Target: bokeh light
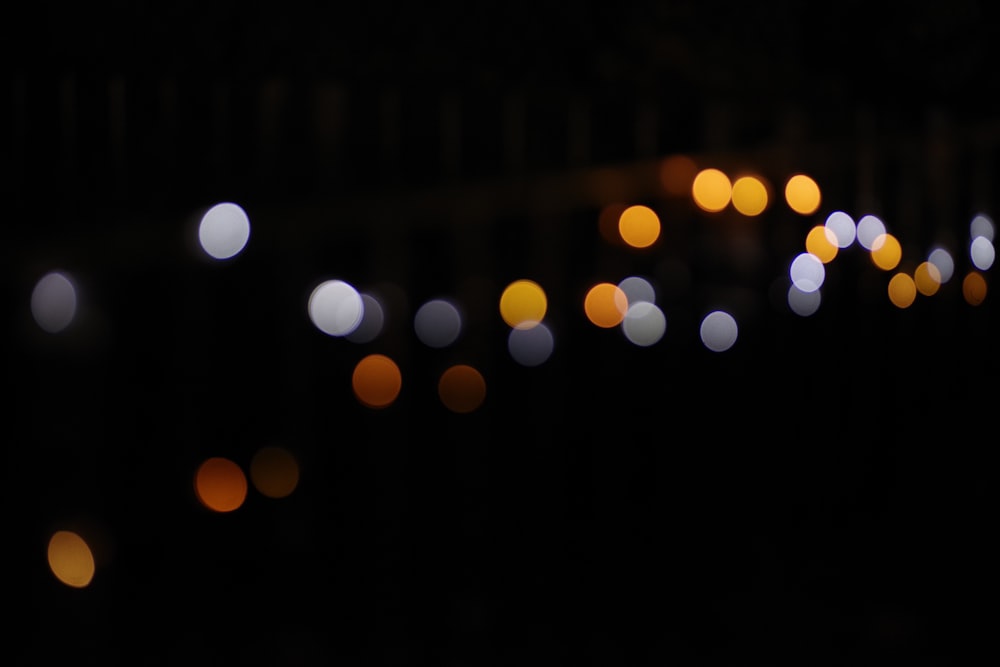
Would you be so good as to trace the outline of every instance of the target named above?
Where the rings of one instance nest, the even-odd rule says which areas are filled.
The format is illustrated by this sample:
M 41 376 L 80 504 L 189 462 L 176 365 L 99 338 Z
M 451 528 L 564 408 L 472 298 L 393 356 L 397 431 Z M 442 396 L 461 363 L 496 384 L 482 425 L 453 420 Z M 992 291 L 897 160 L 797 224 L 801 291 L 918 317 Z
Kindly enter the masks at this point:
M 886 233 L 887 230 L 882 220 L 878 217 L 872 214 L 866 214 L 859 219 L 857 225 L 857 240 L 860 245 L 867 250 L 871 251 L 877 238 Z
M 855 241 L 857 234 L 857 225 L 852 217 L 842 210 L 834 210 L 827 217 L 824 224 L 835 236 L 837 246 L 841 249 L 847 248 Z
M 338 279 L 324 280 L 314 288 L 309 297 L 307 309 L 310 318 L 315 327 L 324 333 L 336 337 L 345 336 L 353 332 L 363 320 L 364 302 L 361 295 L 355 287 L 346 281 Z
M 887 233 L 882 233 L 873 240 L 870 255 L 873 262 L 878 268 L 887 271 L 895 269 L 900 263 L 902 256 L 902 248 L 900 243 L 894 235 Z
M 716 310 L 707 314 L 702 320 L 699 331 L 701 340 L 704 346 L 713 352 L 722 352 L 730 349 L 735 343 L 738 337 L 738 328 L 735 318 L 726 311 Z
M 195 474 L 194 485 L 197 498 L 207 508 L 215 512 L 224 513 L 232 512 L 242 506 L 246 499 L 248 488 L 247 478 L 242 469 L 237 463 L 226 457 L 216 456 L 205 459 L 198 467 Z
M 40 328 L 49 333 L 57 333 L 67 328 L 73 322 L 77 309 L 77 291 L 74 282 L 64 271 L 53 271 L 44 275 L 36 284 L 32 292 L 30 300 L 30 308 L 34 319 Z
M 826 270 L 822 261 L 815 254 L 804 252 L 797 255 L 790 264 L 789 277 L 794 285 L 803 292 L 811 292 L 820 289 L 825 280 Z
M 619 223 L 621 215 L 628 206 L 628 205 L 622 202 L 612 202 L 601 207 L 598 216 L 598 226 L 599 232 L 604 241 L 610 245 L 615 246 L 622 246 L 624 242 L 619 231 Z
M 995 248 L 992 242 L 986 236 L 978 235 L 973 238 L 970 243 L 969 254 L 970 259 L 974 267 L 980 271 L 986 271 L 991 268 L 995 260 Z
M 554 350 L 554 337 L 550 328 L 544 323 L 540 323 L 532 328 L 514 328 L 509 332 L 507 343 L 508 351 L 512 359 L 519 364 L 526 367 L 533 367 L 541 365 L 549 359 Z
M 273 445 L 260 447 L 252 457 L 250 465 L 250 479 L 257 491 L 268 498 L 277 499 L 286 497 L 292 494 L 298 484 L 300 476 L 300 471 L 297 459 L 289 450 L 284 447 Z
M 962 287 L 962 292 L 964 300 L 969 304 L 973 306 L 979 306 L 985 301 L 987 294 L 987 283 L 984 276 L 980 273 L 976 271 L 971 271 L 963 278 Z
M 737 178 L 732 185 L 731 198 L 734 208 L 743 215 L 751 217 L 759 215 L 767 209 L 769 202 L 768 188 L 764 181 L 756 176 L 747 175 Z
M 486 384 L 485 379 L 479 370 L 468 364 L 457 364 L 448 368 L 441 374 L 438 384 L 438 395 L 444 406 L 453 412 L 462 414 L 472 412 L 480 407 L 485 400 L 486 390 Z
M 913 278 L 916 289 L 921 294 L 927 296 L 931 296 L 938 292 L 942 283 L 940 271 L 935 264 L 929 261 L 924 261 L 919 264 L 914 272 Z
M 803 290 L 794 284 L 789 286 L 786 295 L 786 302 L 790 310 L 794 313 L 802 317 L 809 317 L 816 313 L 821 305 L 822 301 L 821 291 L 818 289 Z
M 58 530 L 51 535 L 47 547 L 47 559 L 50 570 L 59 581 L 72 588 L 85 588 L 91 583 L 96 571 L 96 566 L 93 553 L 87 542 L 78 533 L 68 530 Z
M 622 240 L 628 245 L 635 248 L 646 248 L 654 244 L 660 236 L 661 224 L 658 216 L 649 206 L 639 205 L 631 205 L 622 212 L 619 221 L 619 230 Z
M 995 226 L 991 217 L 983 213 L 979 213 L 974 216 L 969 225 L 969 234 L 971 238 L 982 237 L 991 242 L 994 242 Z
M 429 347 L 436 348 L 444 348 L 455 342 L 461 334 L 463 327 L 463 319 L 460 310 L 451 300 L 443 298 L 436 298 L 424 302 L 417 310 L 414 317 L 414 330 L 417 337 L 420 341 Z
M 358 400 L 367 407 L 378 409 L 384 408 L 392 404 L 399 396 L 402 386 L 402 374 L 396 362 L 387 355 L 376 353 L 363 357 L 355 366 L 351 379 L 353 392 Z
M 584 301 L 584 311 L 589 321 L 598 327 L 607 328 L 618 326 L 623 320 L 628 308 L 628 300 L 624 292 L 615 283 L 602 282 L 592 286 L 587 292 Z
M 815 225 L 809 231 L 806 237 L 805 245 L 808 252 L 818 258 L 822 263 L 827 264 L 835 259 L 839 250 L 839 241 L 837 236 L 830 228 L 825 225 Z
M 666 330 L 666 317 L 662 310 L 654 303 L 647 301 L 636 301 L 630 303 L 621 324 L 623 333 L 630 342 L 641 347 L 648 347 L 655 344 L 661 340 Z
M 520 279 L 512 282 L 504 288 L 499 301 L 499 308 L 502 319 L 509 326 L 513 328 L 529 328 L 533 327 L 542 321 L 546 314 L 547 308 L 547 297 L 545 291 L 537 282 L 527 279 Z
M 955 267 L 954 259 L 949 251 L 943 247 L 936 246 L 929 252 L 927 260 L 936 267 L 939 273 L 939 282 L 942 284 L 948 283 L 953 276 Z
M 347 340 L 356 343 L 367 343 L 376 339 L 382 332 L 385 322 L 385 309 L 377 297 L 368 293 L 361 293 L 362 305 L 362 317 L 353 330 L 349 330 L 344 336 Z
M 789 177 L 785 186 L 785 198 L 788 205 L 793 211 L 803 215 L 809 215 L 815 212 L 820 206 L 822 197 L 818 184 L 808 175 L 799 173 Z
M 618 286 L 625 294 L 629 303 L 634 303 L 640 301 L 656 302 L 656 290 L 651 282 L 647 279 L 641 276 L 635 275 L 630 275 L 619 281 Z
M 908 274 L 900 272 L 893 275 L 888 284 L 887 291 L 890 302 L 897 307 L 903 309 L 910 307 L 916 299 L 917 291 L 914 281 Z
M 689 156 L 682 154 L 676 154 L 667 157 L 661 162 L 659 174 L 661 184 L 666 194 L 675 197 L 688 196 L 691 191 L 693 183 L 698 171 L 695 161 Z
M 232 258 L 243 251 L 249 239 L 250 231 L 250 224 L 248 216 L 242 207 L 232 202 L 224 202 L 215 205 L 208 209 L 202 217 L 198 229 L 198 236 L 201 247 L 212 258 L 222 260 Z
M 720 170 L 715 168 L 707 168 L 698 172 L 692 184 L 692 195 L 695 203 L 698 207 L 707 212 L 719 212 L 725 209 L 731 201 L 732 191 L 732 185 L 728 176 Z

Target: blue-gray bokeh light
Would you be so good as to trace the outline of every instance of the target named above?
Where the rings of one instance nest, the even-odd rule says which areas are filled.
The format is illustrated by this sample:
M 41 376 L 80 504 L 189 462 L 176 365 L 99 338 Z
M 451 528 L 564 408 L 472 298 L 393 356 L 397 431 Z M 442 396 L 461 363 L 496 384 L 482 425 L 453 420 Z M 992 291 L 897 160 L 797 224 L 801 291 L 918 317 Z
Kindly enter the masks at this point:
M 46 273 L 36 284 L 31 295 L 30 306 L 33 317 L 40 328 L 49 333 L 57 333 L 67 328 L 74 319 L 77 309 L 77 291 L 73 281 L 64 272 L 58 271 Z
M 414 316 L 414 329 L 418 339 L 426 345 L 433 348 L 444 348 L 455 342 L 461 333 L 463 324 L 462 316 L 457 306 L 448 299 L 439 298 L 430 300 L 421 305 Z
M 547 361 L 553 352 L 554 348 L 554 338 L 550 329 L 543 321 L 530 328 L 512 328 L 508 335 L 508 351 L 512 358 L 522 366 L 533 367 L 538 366 Z
M 363 313 L 360 321 L 355 329 L 345 335 L 346 340 L 356 343 L 367 343 L 377 338 L 384 326 L 384 309 L 376 297 L 367 293 L 362 293 Z
M 822 301 L 821 291 L 818 289 L 804 291 L 792 283 L 787 292 L 787 304 L 791 311 L 799 316 L 806 317 L 813 315 L 818 311 Z
M 932 249 L 928 255 L 928 261 L 936 267 L 940 274 L 940 281 L 942 284 L 946 283 L 953 277 L 955 265 L 954 260 L 950 252 L 942 246 L 937 246 Z
M 717 310 L 711 312 L 703 318 L 700 327 L 700 336 L 703 344 L 710 350 L 717 352 L 722 352 L 731 348 L 736 342 L 738 335 L 738 328 L 735 318 L 725 311 Z

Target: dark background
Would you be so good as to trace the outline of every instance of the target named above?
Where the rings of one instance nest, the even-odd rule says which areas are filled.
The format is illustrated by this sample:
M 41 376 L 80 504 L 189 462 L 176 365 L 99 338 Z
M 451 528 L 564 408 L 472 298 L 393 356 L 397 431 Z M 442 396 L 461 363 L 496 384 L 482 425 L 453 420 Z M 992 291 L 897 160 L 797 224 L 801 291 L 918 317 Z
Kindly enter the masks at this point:
M 990 643 L 995 619 L 993 416 L 996 404 L 995 305 L 966 305 L 959 289 L 971 216 L 993 212 L 998 141 L 995 21 L 987 3 L 643 3 L 475 5 L 438 9 L 390 3 L 111 3 L 17 8 L 3 21 L 2 253 L 8 423 L 3 470 L 10 618 L 3 631 L 3 664 L 44 664 L 72 656 L 107 664 L 341 664 L 374 665 L 884 663 L 952 664 Z M 810 226 L 834 208 L 881 215 L 912 261 L 938 241 L 954 248 L 957 279 L 904 312 L 887 304 L 882 276 L 855 248 L 831 265 L 820 313 L 800 319 L 781 306 L 782 277 Z M 817 216 L 792 215 L 778 198 L 759 220 L 699 214 L 686 199 L 666 195 L 657 179 L 659 160 L 678 152 L 732 172 L 753 168 L 778 187 L 795 170 L 815 176 L 825 196 Z M 227 455 L 243 465 L 266 443 L 289 447 L 303 466 L 299 489 L 281 502 L 254 493 L 231 515 L 207 514 L 190 493 L 193 469 L 205 456 Z M 654 278 L 669 325 L 663 341 L 646 350 L 586 323 L 581 306 L 585 286 L 633 273 Z M 327 276 L 391 294 L 386 332 L 362 346 L 316 333 L 304 315 L 309 290 Z M 542 368 L 521 368 L 511 361 L 496 306 L 502 286 L 519 277 L 534 277 L 548 292 L 557 351 Z M 250 246 L 232 263 L 207 263 L 192 244 L 199 213 L 217 201 L 238 201 L 252 219 Z M 45 336 L 32 323 L 28 303 L 33 283 L 54 267 L 69 270 L 81 283 L 81 316 L 67 335 Z M 664 238 L 644 253 L 608 244 L 597 233 L 600 209 L 614 202 L 647 203 L 662 215 Z M 96 580 L 80 592 L 57 583 L 43 558 L 50 533 L 68 526 L 90 536 L 99 556 Z M 377 350 L 400 361 L 405 387 L 397 403 L 380 412 L 356 404 L 347 379 L 360 356 Z M 466 307 L 467 327 L 455 348 L 432 351 L 415 341 L 410 324 L 415 305 L 445 293 Z M 446 413 L 433 390 L 440 371 L 456 362 L 475 364 L 488 380 L 487 402 L 470 416 Z M 696 340 L 697 321 L 715 305 L 738 313 L 741 339 L 725 354 L 708 353 Z

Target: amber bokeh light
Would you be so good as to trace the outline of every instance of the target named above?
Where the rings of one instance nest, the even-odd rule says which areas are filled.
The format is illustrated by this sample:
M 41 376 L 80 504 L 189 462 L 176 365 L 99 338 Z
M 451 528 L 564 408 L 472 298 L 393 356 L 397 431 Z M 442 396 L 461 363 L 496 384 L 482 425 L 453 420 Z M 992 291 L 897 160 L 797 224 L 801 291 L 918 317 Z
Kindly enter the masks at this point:
M 650 207 L 642 205 L 633 205 L 625 209 L 622 213 L 619 220 L 619 230 L 622 240 L 631 247 L 638 248 L 646 248 L 653 245 L 658 239 L 660 235 L 661 225 L 659 217 Z
M 819 209 L 822 199 L 820 188 L 814 179 L 807 175 L 802 173 L 792 175 L 787 179 L 785 187 L 785 197 L 787 205 L 794 211 L 802 215 L 811 215 Z
M 89 545 L 80 535 L 75 532 L 67 530 L 59 530 L 52 534 L 48 543 L 47 554 L 49 566 L 52 572 L 57 579 L 68 586 L 75 588 L 84 588 L 90 584 L 94 576 L 96 568 L 94 557 Z

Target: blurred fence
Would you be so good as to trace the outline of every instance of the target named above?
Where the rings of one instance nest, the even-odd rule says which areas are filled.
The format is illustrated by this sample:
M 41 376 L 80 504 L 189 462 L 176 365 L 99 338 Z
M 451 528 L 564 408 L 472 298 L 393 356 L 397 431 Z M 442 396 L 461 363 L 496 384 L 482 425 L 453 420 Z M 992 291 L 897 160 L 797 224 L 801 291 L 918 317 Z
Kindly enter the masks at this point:
M 913 180 L 940 192 L 935 197 L 957 196 L 962 191 L 988 205 L 1000 121 L 969 123 L 940 109 L 865 109 L 812 105 L 810 109 L 780 100 L 691 101 L 666 90 L 658 97 L 619 90 L 485 90 L 480 85 L 463 92 L 416 87 L 282 79 L 231 80 L 65 76 L 40 78 L 23 75 L 6 79 L 6 145 L 2 152 L 5 200 L 30 206 L 39 197 L 131 204 L 217 196 L 221 191 L 268 201 L 320 200 L 369 192 L 488 182 L 540 173 L 623 165 L 682 151 L 722 162 L 753 164 L 760 169 L 823 167 L 852 173 L 845 177 L 863 207 L 892 196 L 885 187 Z

